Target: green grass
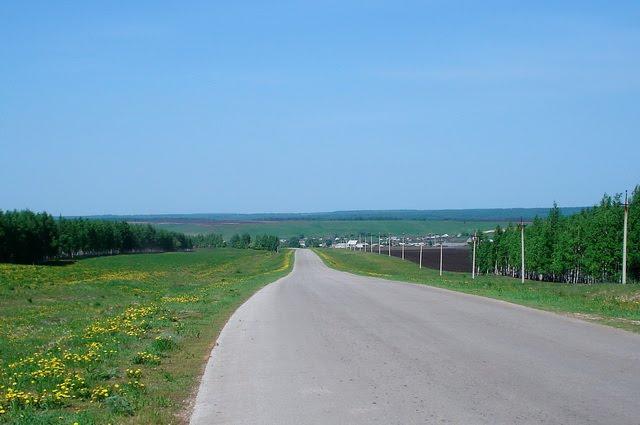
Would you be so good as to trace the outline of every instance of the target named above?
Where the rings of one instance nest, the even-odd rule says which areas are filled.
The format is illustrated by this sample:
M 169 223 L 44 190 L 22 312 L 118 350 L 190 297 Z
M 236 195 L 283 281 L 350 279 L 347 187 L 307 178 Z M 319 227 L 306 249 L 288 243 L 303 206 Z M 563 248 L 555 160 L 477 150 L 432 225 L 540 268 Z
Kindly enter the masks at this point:
M 414 220 L 288 220 L 284 221 L 244 222 L 232 223 L 211 222 L 200 224 L 189 223 L 179 224 L 154 224 L 156 227 L 189 234 L 206 233 L 221 233 L 226 241 L 235 233 L 248 233 L 252 235 L 267 233 L 283 237 L 297 236 L 301 234 L 312 237 L 323 237 L 336 235 L 370 233 L 376 235 L 380 233 L 385 234 L 389 232 L 396 235 L 404 233 L 414 235 L 433 233 L 447 233 L 453 235 L 465 232 L 471 233 L 475 230 L 487 230 L 495 228 L 497 224 L 505 225 L 506 223 L 482 221 L 415 220 Z
M 276 253 L 248 250 L 219 249 L 193 252 L 118 256 L 87 259 L 65 266 L 44 266 L 0 265 L 0 413 L 0 423 L 25 424 L 156 424 L 185 423 L 188 419 L 188 404 L 191 399 L 211 348 L 220 330 L 232 312 L 257 289 L 289 272 L 292 265 L 292 252 Z
M 471 280 L 471 274 L 446 272 L 440 277 L 437 270 L 423 268 L 419 269 L 416 264 L 393 257 L 374 254 L 332 249 L 317 249 L 316 251 L 327 265 L 333 268 L 358 274 L 429 285 L 502 300 L 545 310 L 569 314 L 573 316 L 635 331 L 640 333 L 640 284 L 616 284 L 579 285 L 526 281 L 524 285 L 517 279 L 493 276 L 481 276 Z

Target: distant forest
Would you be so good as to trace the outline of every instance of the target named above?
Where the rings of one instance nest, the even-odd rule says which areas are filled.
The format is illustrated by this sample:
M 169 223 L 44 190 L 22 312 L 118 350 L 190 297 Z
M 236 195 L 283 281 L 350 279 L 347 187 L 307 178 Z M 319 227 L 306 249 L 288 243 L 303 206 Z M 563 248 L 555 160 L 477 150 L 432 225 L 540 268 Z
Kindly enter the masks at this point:
M 619 282 L 622 268 L 622 253 L 624 201 L 622 194 L 612 196 L 605 195 L 598 206 L 583 209 L 580 213 L 567 216 L 556 206 L 549 210 L 546 218 L 535 217 L 525 228 L 525 278 L 550 281 L 578 283 Z M 481 235 L 477 251 L 477 267 L 481 273 L 491 273 L 516 277 L 521 275 L 521 231 L 519 226 L 511 224 L 505 228 L 498 226 L 492 236 Z M 628 279 L 640 282 L 640 186 L 636 186 L 629 200 L 628 243 Z
M 123 216 L 113 215 L 94 216 L 90 218 L 119 221 L 124 220 L 131 222 L 160 222 L 168 220 L 179 222 L 215 221 L 236 221 L 240 222 L 253 221 L 323 220 L 331 221 L 354 220 L 437 220 L 464 221 L 513 221 L 523 219 L 528 222 L 537 216 L 546 214 L 548 208 L 512 208 L 510 209 L 458 209 L 436 210 L 361 210 L 311 213 L 273 213 L 251 214 L 177 214 L 155 215 L 127 215 Z M 560 208 L 563 215 L 570 215 L 578 213 L 584 208 L 581 207 Z

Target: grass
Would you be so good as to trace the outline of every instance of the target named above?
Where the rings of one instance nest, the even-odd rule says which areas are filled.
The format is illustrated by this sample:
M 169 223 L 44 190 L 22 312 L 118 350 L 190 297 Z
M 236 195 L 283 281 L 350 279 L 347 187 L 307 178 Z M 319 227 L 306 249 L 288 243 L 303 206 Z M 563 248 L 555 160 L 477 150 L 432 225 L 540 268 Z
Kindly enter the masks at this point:
M 182 253 L 127 255 L 87 259 L 65 266 L 44 266 L 0 265 L 0 423 L 25 424 L 166 424 L 185 423 L 188 419 L 188 406 L 215 339 L 231 313 L 247 298 L 264 285 L 288 273 L 292 265 L 292 252 L 276 253 L 248 250 L 219 249 Z
M 414 235 L 433 233 L 441 234 L 446 233 L 454 235 L 460 233 L 494 229 L 497 224 L 505 225 L 506 223 L 483 221 L 416 220 L 287 220 L 285 221 L 244 222 L 231 223 L 213 222 L 171 224 L 173 223 L 154 223 L 154 226 L 168 230 L 190 234 L 205 233 L 221 233 L 226 241 L 235 233 L 248 233 L 252 235 L 266 233 L 284 237 L 303 235 L 310 237 L 332 237 L 336 235 L 371 233 L 375 235 L 379 233 L 385 234 L 390 232 L 396 235 L 404 233 Z
M 471 274 L 446 272 L 441 277 L 436 269 L 419 269 L 415 263 L 388 256 L 333 249 L 317 249 L 315 250 L 329 267 L 362 275 L 379 277 L 387 279 L 424 284 L 507 301 L 527 306 L 570 315 L 633 331 L 640 332 L 640 284 L 598 284 L 594 285 L 549 283 L 533 281 L 526 281 L 523 285 L 518 279 L 494 276 L 481 276 L 471 280 Z

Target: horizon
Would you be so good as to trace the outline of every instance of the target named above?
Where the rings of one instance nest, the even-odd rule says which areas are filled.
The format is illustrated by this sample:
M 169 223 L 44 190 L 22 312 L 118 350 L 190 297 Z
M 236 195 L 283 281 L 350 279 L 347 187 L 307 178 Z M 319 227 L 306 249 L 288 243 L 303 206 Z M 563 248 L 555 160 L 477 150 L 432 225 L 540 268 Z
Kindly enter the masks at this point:
M 164 213 L 156 213 L 140 214 L 136 213 L 128 214 L 113 214 L 107 213 L 103 214 L 83 215 L 61 215 L 64 217 L 129 217 L 162 216 L 174 216 L 178 217 L 187 216 L 214 216 L 218 215 L 223 216 L 281 215 L 314 215 L 331 214 L 350 213 L 395 212 L 399 213 L 406 212 L 438 212 L 457 211 L 461 212 L 466 211 L 486 211 L 533 210 L 550 210 L 554 205 L 547 207 L 517 207 L 495 208 L 453 208 L 431 209 L 365 209 L 345 210 L 323 211 L 292 211 L 284 212 L 280 211 L 252 212 L 241 213 L 237 212 L 186 212 Z M 595 206 L 597 203 L 593 205 L 583 206 L 567 206 L 557 205 L 561 210 L 566 209 L 583 209 Z
M 66 217 L 98 217 L 103 216 L 107 217 L 111 216 L 116 217 L 139 216 L 178 216 L 201 215 L 301 215 L 366 212 L 431 212 L 454 211 L 485 210 L 547 210 L 553 207 L 554 202 L 551 202 L 549 206 L 526 206 L 486 207 L 442 208 L 398 208 L 388 209 L 362 208 L 339 210 L 322 210 L 306 211 L 294 210 L 286 211 L 282 210 L 264 211 L 249 211 L 245 212 L 231 211 L 191 211 L 187 212 L 183 211 L 171 212 L 127 212 L 121 213 L 107 212 L 85 213 L 71 213 L 65 214 L 61 212 L 55 212 L 45 208 L 41 209 L 27 207 L 17 208 L 10 207 L 6 208 L 0 207 L 0 211 L 9 211 L 26 209 L 35 212 L 46 212 L 55 217 L 59 216 Z M 586 205 L 563 205 L 557 202 L 557 206 L 561 209 L 585 209 L 598 205 L 603 196 L 615 196 L 621 192 L 611 194 L 607 193 L 602 194 L 598 200 Z M 633 187 L 629 192 L 633 193 Z

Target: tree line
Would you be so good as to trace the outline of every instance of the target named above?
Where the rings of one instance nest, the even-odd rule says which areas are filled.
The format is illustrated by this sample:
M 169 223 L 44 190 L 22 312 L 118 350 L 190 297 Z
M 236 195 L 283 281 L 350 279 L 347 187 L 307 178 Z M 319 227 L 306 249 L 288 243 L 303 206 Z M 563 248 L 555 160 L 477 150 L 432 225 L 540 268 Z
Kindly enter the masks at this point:
M 280 245 L 279 237 L 267 234 L 257 235 L 253 239 L 249 233 L 239 234 L 235 234 L 229 239 L 228 243 L 224 240 L 222 234 L 209 233 L 211 234 L 200 234 L 193 237 L 194 246 L 200 248 L 206 248 L 229 247 L 239 249 L 253 249 L 271 251 L 277 251 Z
M 125 222 L 119 222 L 78 218 L 70 219 L 63 218 L 55 219 L 46 212 L 36 213 L 29 210 L 0 211 L 0 262 L 26 263 L 24 264 L 40 263 L 55 259 L 139 252 L 162 251 L 173 251 L 192 248 L 193 244 L 189 237 L 181 233 L 159 230 L 150 225 L 132 224 Z
M 208 234 L 198 234 L 192 237 L 194 247 L 201 248 L 218 248 L 225 247 L 226 244 L 221 234 L 210 233 Z
M 536 217 L 533 222 L 526 225 L 524 230 L 525 250 L 525 278 L 556 282 L 581 283 L 616 282 L 621 281 L 624 201 L 621 193 L 613 196 L 605 195 L 598 205 L 569 216 L 564 216 L 555 203 L 545 218 Z M 479 235 L 479 244 L 477 248 L 477 268 L 480 273 L 491 273 L 499 275 L 521 276 L 521 230 L 518 224 L 510 224 L 505 228 L 497 227 L 491 238 L 484 234 Z M 627 264 L 628 275 L 630 280 L 640 281 L 640 186 L 636 186 L 629 200 Z
M 69 219 L 61 217 L 57 219 L 45 212 L 36 213 L 29 210 L 0 211 L 0 262 L 6 262 L 28 264 L 41 263 L 56 259 L 64 259 L 88 256 L 110 255 L 122 253 L 179 251 L 195 247 L 204 248 L 230 247 L 242 249 L 252 248 L 260 250 L 277 251 L 279 246 L 279 237 L 271 235 L 256 235 L 253 240 L 249 234 L 233 235 L 227 245 L 221 234 L 209 234 L 190 237 L 185 234 L 156 228 L 148 224 L 131 224 L 124 221 L 99 220 L 80 218 Z

